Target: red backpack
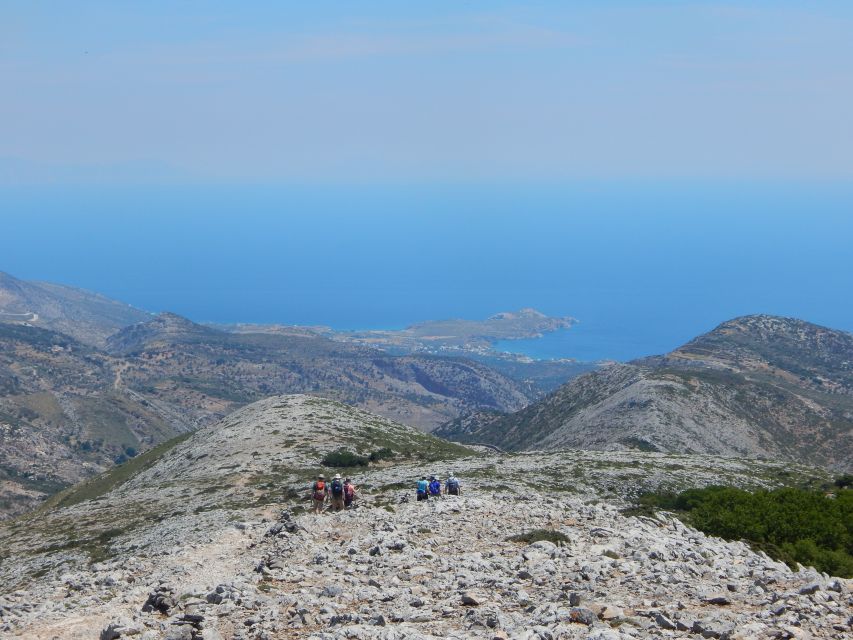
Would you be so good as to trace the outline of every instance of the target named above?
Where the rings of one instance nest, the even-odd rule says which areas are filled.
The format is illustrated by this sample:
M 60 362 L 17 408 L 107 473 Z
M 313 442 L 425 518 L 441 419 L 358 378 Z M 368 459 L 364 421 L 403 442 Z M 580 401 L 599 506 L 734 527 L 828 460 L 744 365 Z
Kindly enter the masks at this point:
M 325 499 L 325 482 L 319 480 L 314 483 L 314 491 L 313 496 L 315 500 L 321 500 Z
M 352 500 L 354 496 L 354 486 L 351 484 L 345 484 L 344 486 L 344 490 L 345 496 L 347 500 Z

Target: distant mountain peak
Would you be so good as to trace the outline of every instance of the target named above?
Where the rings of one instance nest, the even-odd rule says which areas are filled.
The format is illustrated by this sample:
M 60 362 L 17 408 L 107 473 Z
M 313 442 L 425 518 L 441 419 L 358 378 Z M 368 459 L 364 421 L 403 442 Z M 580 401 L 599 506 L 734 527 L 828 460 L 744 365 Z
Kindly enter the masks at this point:
M 162 312 L 157 315 L 143 322 L 123 328 L 108 338 L 106 344 L 108 351 L 115 353 L 128 353 L 166 344 L 204 338 L 219 338 L 225 336 L 224 332 L 199 324 L 172 312 Z
M 823 329 L 832 330 L 825 327 L 796 318 L 766 314 L 752 314 L 734 318 L 718 325 L 713 331 L 738 331 L 745 332 L 758 331 L 765 332 L 797 330 L 819 330 Z
M 153 324 L 158 324 L 164 326 L 211 329 L 210 327 L 206 327 L 195 322 L 186 317 L 170 311 L 159 312 L 154 318 L 146 322 Z

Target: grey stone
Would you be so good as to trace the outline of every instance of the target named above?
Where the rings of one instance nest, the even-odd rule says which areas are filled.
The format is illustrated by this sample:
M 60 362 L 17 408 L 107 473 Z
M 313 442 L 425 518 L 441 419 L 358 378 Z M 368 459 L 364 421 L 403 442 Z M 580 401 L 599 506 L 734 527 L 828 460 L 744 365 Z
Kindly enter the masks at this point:
M 721 640 L 728 640 L 734 630 L 734 625 L 729 622 L 717 620 L 703 620 L 701 621 L 695 621 L 691 630 L 693 633 L 701 635 L 704 638 L 713 638 Z
M 569 620 L 574 623 L 578 623 L 590 626 L 596 622 L 597 618 L 596 614 L 588 608 L 578 607 L 573 607 L 569 612 Z
M 657 625 L 662 628 L 668 630 L 676 630 L 677 628 L 676 623 L 662 613 L 656 613 L 654 616 L 654 620 Z
M 799 590 L 799 595 L 810 595 L 815 593 L 821 589 L 821 584 L 817 582 L 813 582 L 803 586 Z
M 100 640 L 116 640 L 120 638 L 121 634 L 120 629 L 124 627 L 120 624 L 114 623 L 110 623 L 106 628 L 101 631 L 100 636 Z
M 193 631 L 191 625 L 173 625 L 167 631 L 164 637 L 164 640 L 193 640 Z

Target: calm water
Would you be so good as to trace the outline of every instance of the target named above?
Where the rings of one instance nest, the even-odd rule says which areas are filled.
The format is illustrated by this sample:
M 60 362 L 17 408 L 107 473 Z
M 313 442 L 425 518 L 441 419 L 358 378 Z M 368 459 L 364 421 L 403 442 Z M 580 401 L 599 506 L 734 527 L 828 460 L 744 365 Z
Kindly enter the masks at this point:
M 340 329 L 401 327 L 420 320 L 453 317 L 477 318 L 530 305 L 552 315 L 573 315 L 582 321 L 575 328 L 538 341 L 522 341 L 508 346 L 535 356 L 626 359 L 665 351 L 733 316 L 761 312 L 796 316 L 838 328 L 853 330 L 853 188 L 840 186 L 608 185 L 568 188 L 308 188 L 6 189 L 0 193 L 0 269 L 22 278 L 52 280 L 91 289 L 153 311 L 170 310 L 200 321 L 238 321 L 326 324 Z
M 596 324 L 585 322 L 577 325 L 568 330 L 563 330 L 548 334 L 536 339 L 512 340 L 502 341 L 495 345 L 497 349 L 508 352 L 522 354 L 539 359 L 571 358 L 589 361 L 607 359 L 626 361 L 649 354 L 655 351 L 664 351 L 671 348 L 673 340 L 670 336 L 656 336 L 654 332 L 645 335 L 628 327 L 618 330 L 606 323 Z M 653 345 L 661 345 L 658 349 Z

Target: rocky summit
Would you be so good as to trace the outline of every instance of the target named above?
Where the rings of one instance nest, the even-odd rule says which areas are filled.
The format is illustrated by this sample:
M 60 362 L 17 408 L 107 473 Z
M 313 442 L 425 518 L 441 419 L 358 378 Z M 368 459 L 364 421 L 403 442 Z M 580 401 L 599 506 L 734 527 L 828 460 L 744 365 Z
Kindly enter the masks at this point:
M 631 496 L 642 490 L 725 484 L 754 488 L 826 478 L 820 470 L 790 464 L 662 453 L 570 451 L 506 454 L 457 446 L 352 407 L 309 396 L 280 396 L 250 405 L 219 423 L 162 445 L 86 483 L 62 492 L 34 513 L 0 525 L 0 638 L 194 639 L 361 638 L 563 638 L 618 639 L 664 637 L 725 638 L 846 638 L 851 634 L 851 582 L 803 568 L 796 572 L 741 543 L 707 537 L 663 513 L 650 517 L 622 513 Z M 306 507 L 309 483 L 328 457 L 343 450 L 368 464 L 349 470 L 360 490 L 355 509 L 315 515 Z M 421 474 L 452 472 L 461 477 L 464 494 L 415 503 L 412 484 Z

